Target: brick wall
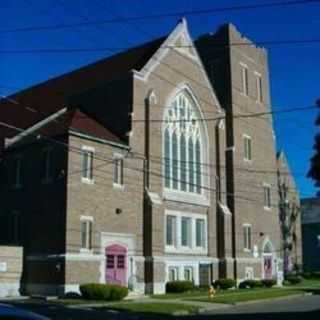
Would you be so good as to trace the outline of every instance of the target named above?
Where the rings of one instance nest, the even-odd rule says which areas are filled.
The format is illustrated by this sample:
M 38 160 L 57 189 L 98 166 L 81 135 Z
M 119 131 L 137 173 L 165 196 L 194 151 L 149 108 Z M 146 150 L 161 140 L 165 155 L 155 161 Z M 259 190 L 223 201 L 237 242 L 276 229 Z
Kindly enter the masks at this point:
M 209 75 L 227 115 L 226 131 L 227 135 L 227 150 L 226 166 L 228 201 L 229 208 L 234 212 L 233 229 L 234 238 L 233 247 L 233 257 L 237 258 L 238 264 L 246 265 L 247 261 L 254 258 L 252 251 L 244 252 L 244 246 L 243 223 L 250 224 L 252 228 L 252 245 L 258 246 L 260 255 L 263 249 L 262 245 L 268 239 L 272 242 L 275 256 L 281 257 L 280 246 L 280 239 L 277 184 L 276 148 L 272 120 L 270 116 L 246 118 L 236 118 L 235 115 L 265 112 L 270 110 L 269 82 L 267 54 L 265 50 L 257 47 L 237 31 L 234 26 L 228 24 L 220 28 L 215 35 L 205 35 L 196 42 L 207 69 Z M 244 133 L 252 138 L 252 161 L 244 161 Z M 271 187 L 271 201 L 272 205 L 269 210 L 264 209 L 264 193 L 263 188 L 264 182 Z M 248 69 L 248 95 L 243 94 L 241 69 L 244 64 Z M 262 102 L 257 102 L 256 73 L 261 74 L 262 84 Z M 222 47 L 223 44 L 236 43 L 243 42 L 251 45 Z M 240 267 L 236 275 L 239 279 L 244 277 L 244 267 Z
M 22 267 L 23 251 L 22 247 L 14 246 L 0 246 L 0 297 L 15 296 L 19 295 L 20 285 L 20 281 L 22 274 Z

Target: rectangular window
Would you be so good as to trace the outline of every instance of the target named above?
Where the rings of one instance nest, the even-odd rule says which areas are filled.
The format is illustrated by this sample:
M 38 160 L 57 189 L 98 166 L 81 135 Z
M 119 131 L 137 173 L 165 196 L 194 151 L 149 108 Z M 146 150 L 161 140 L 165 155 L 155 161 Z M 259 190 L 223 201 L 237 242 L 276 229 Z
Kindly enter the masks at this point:
M 91 181 L 93 180 L 93 162 L 94 152 L 86 149 L 84 148 L 82 151 L 82 178 L 86 180 Z
M 174 216 L 169 216 L 169 214 L 166 218 L 166 244 L 169 246 L 175 246 L 176 244 L 176 217 Z
M 114 266 L 115 262 L 114 264 L 115 256 L 113 255 L 107 255 L 107 268 L 109 269 L 113 269 L 114 267 Z
M 245 279 L 249 280 L 253 280 L 254 278 L 254 269 L 251 267 L 246 267 L 245 270 Z
M 15 158 L 13 161 L 13 186 L 16 187 L 21 187 L 21 158 L 19 157 L 20 158 Z
M 271 190 L 270 186 L 266 186 L 266 185 L 262 188 L 264 188 L 264 207 L 267 208 L 271 208 Z
M 125 256 L 123 255 L 118 255 L 117 258 L 117 268 L 120 269 L 124 269 L 125 267 Z
M 244 136 L 244 159 L 249 161 L 252 160 L 252 142 L 251 137 L 247 136 Z
M 196 219 L 196 246 L 199 247 L 205 247 L 205 221 L 202 219 Z
M 184 270 L 184 280 L 189 281 L 193 281 L 193 268 L 191 267 L 185 267 Z
M 114 161 L 114 172 L 113 183 L 119 185 L 123 185 L 123 159 L 121 158 L 115 158 Z
M 242 86 L 242 91 L 247 97 L 249 93 L 249 85 L 248 72 L 248 68 L 246 66 L 242 65 L 241 66 L 241 70 Z
M 191 218 L 183 217 L 182 216 L 181 223 L 181 245 L 186 247 L 190 247 L 191 245 Z
M 81 248 L 84 249 L 91 250 L 92 248 L 92 222 L 93 221 L 84 219 L 85 220 L 81 220 Z
M 176 267 L 169 267 L 168 274 L 169 272 L 169 281 L 177 281 L 179 277 L 178 276 L 178 268 Z
M 261 75 L 258 75 L 257 73 L 256 78 L 256 83 L 257 97 L 257 101 L 259 102 L 263 102 L 263 96 L 262 89 L 263 91 L 262 84 L 262 79 Z
M 43 150 L 42 155 L 42 162 L 43 168 L 42 181 L 48 182 L 51 178 L 51 149 L 47 148 Z
M 251 225 L 243 225 L 244 239 L 244 249 L 249 250 L 251 250 L 252 246 L 250 245 L 252 244 L 251 241 L 252 241 L 251 236 Z

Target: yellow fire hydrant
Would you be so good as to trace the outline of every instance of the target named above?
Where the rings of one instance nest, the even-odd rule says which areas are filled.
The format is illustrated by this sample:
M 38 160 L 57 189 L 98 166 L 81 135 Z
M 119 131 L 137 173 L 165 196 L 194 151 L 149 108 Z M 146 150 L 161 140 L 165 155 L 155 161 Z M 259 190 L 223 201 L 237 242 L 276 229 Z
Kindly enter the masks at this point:
M 209 298 L 211 298 L 211 299 L 215 296 L 216 292 L 213 286 L 210 286 L 208 292 Z

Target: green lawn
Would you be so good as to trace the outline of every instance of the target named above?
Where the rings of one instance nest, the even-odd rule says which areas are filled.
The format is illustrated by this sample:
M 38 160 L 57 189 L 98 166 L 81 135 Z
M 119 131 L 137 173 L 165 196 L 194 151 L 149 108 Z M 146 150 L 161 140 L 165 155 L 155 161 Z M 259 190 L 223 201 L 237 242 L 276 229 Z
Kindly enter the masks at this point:
M 171 293 L 163 294 L 151 295 L 150 297 L 154 299 L 166 300 L 169 299 L 180 299 L 184 298 L 199 297 L 208 295 L 206 290 L 201 290 L 203 291 L 196 291 L 181 293 Z
M 302 279 L 304 280 L 300 283 L 296 285 L 294 285 L 288 286 L 288 288 L 292 287 L 293 288 L 303 288 L 320 289 L 320 279 Z
M 108 301 L 98 300 L 94 300 L 76 299 L 64 299 L 60 298 L 62 299 L 52 300 L 49 302 L 54 303 L 55 303 L 67 305 L 71 305 L 94 304 L 104 304 L 111 303 Z
M 176 303 L 154 302 L 138 303 L 118 302 L 120 303 L 115 303 L 105 308 L 116 310 L 124 310 L 128 312 L 147 313 L 160 314 L 164 314 L 173 315 L 181 312 L 191 314 L 197 314 L 199 309 L 198 307 L 194 306 L 187 305 L 180 303 Z
M 187 298 L 186 300 L 217 303 L 233 304 L 233 303 L 250 301 L 268 299 L 288 296 L 297 294 L 305 292 L 303 290 L 295 289 L 280 289 L 277 288 L 273 289 L 260 289 L 242 290 L 231 292 L 225 293 L 221 293 L 212 299 L 206 297 L 196 298 L 198 297 L 192 298 Z

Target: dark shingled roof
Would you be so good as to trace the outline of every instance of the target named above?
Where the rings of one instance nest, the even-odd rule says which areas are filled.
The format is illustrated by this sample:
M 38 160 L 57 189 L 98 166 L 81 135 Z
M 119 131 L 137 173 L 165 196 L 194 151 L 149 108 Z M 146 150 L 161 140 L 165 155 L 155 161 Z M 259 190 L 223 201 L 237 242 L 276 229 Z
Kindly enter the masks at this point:
M 81 111 L 77 109 L 70 109 L 63 114 L 53 120 L 49 122 L 36 132 L 46 136 L 52 137 L 57 136 L 61 136 L 67 134 L 69 129 L 73 130 L 80 133 L 87 134 L 91 135 L 91 136 L 119 143 L 123 142 L 115 135 L 98 122 L 87 115 Z
M 126 51 L 98 61 L 92 64 L 49 80 L 40 84 L 14 94 L 7 98 L 13 100 L 2 99 L 0 102 L 0 120 L 8 124 L 25 129 L 40 121 L 64 107 L 68 97 L 99 85 L 120 75 L 125 74 L 133 70 L 139 71 L 148 61 L 164 41 L 166 37 L 162 37 Z M 92 119 L 81 123 L 81 130 L 97 136 L 106 136 L 106 132 L 102 133 L 101 129 L 94 129 Z M 1 136 L 11 137 L 17 134 L 15 130 L 6 129 L 0 128 Z M 36 110 L 36 112 L 27 109 L 26 106 Z M 15 100 L 19 102 L 18 104 L 13 102 Z

